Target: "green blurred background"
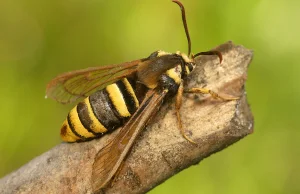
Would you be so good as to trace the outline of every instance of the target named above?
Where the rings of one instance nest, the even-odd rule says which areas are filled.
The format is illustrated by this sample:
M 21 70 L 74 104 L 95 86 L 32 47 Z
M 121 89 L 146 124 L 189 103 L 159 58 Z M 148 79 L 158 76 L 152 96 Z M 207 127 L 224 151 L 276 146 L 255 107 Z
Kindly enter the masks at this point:
M 65 106 L 44 98 L 46 83 L 57 75 L 64 72 L 93 66 L 119 63 L 148 56 L 153 51 L 161 49 L 171 52 L 179 50 L 187 52 L 187 44 L 183 29 L 179 8 L 169 0 L 117 1 L 89 0 L 1 0 L 0 4 L 0 86 L 1 90 L 0 169 L 0 178 L 18 168 L 40 154 L 60 143 L 59 130 L 62 122 L 72 106 Z M 300 27 L 299 23 L 300 13 L 300 1 L 285 0 L 182 0 L 186 8 L 189 27 L 193 45 L 193 52 L 205 51 L 229 40 L 233 40 L 235 44 L 241 44 L 253 50 L 255 54 L 254 59 L 250 67 L 246 86 L 249 102 L 255 118 L 254 133 L 227 149 L 204 160 L 200 165 L 194 166 L 180 173 L 154 189 L 151 193 L 203 193 L 207 194 L 218 193 L 238 194 L 243 193 L 300 193 L 300 138 L 299 112 L 300 92 L 299 88 L 300 78 L 299 52 L 300 46 Z

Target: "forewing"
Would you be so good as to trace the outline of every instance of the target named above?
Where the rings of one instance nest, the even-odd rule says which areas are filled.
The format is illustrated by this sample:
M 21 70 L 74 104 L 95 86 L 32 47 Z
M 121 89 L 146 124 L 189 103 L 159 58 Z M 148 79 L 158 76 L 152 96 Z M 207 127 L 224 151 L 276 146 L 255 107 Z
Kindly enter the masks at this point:
M 182 63 L 182 58 L 179 56 L 175 54 L 170 54 L 159 57 L 153 58 L 144 62 L 140 65 L 139 64 L 137 76 L 139 81 L 145 85 L 150 88 L 155 88 L 157 85 L 162 74 L 166 73 L 166 71 Z
M 162 103 L 167 91 L 158 92 L 150 90 L 147 95 L 140 107 L 120 131 L 118 135 L 106 146 L 101 150 L 99 152 L 96 157 L 93 165 L 92 182 L 93 187 L 95 191 L 104 188 L 111 180 L 115 174 L 122 163 L 133 144 L 133 143 L 140 132 L 145 126 L 152 116 L 156 114 L 159 108 Z
M 136 60 L 134 61 L 128 62 L 116 65 L 105 66 L 99 67 L 94 67 L 65 73 L 58 76 L 49 82 L 46 89 L 46 97 L 52 98 L 61 103 L 70 103 L 75 101 L 79 98 L 86 97 L 97 90 L 102 89 L 107 85 L 127 76 L 133 73 L 137 70 L 137 67 L 141 60 Z

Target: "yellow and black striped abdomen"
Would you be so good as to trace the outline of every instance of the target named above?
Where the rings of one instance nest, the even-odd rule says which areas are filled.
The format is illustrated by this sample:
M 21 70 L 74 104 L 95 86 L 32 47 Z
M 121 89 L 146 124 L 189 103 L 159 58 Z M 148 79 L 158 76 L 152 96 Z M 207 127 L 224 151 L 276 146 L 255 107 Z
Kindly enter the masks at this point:
M 136 96 L 134 86 L 133 88 L 132 84 L 125 78 L 115 83 L 109 85 L 105 88 L 94 93 L 90 96 L 85 99 L 70 111 L 61 129 L 61 136 L 63 141 L 70 142 L 83 141 L 91 139 L 102 136 L 103 134 L 111 132 L 115 129 L 119 127 L 136 111 L 139 106 L 139 102 Z

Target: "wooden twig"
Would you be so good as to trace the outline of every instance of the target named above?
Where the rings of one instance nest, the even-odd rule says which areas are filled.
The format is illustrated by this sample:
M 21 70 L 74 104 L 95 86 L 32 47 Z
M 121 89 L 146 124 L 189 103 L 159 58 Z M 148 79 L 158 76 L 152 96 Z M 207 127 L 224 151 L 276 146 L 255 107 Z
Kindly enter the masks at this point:
M 239 100 L 226 102 L 212 99 L 211 97 L 192 94 L 185 94 L 181 112 L 183 124 L 186 132 L 199 145 L 193 145 L 183 138 L 178 130 L 174 106 L 174 99 L 166 101 L 158 114 L 139 137 L 121 169 L 112 186 L 104 190 L 105 193 L 145 193 L 180 171 L 199 162 L 213 153 L 221 150 L 252 132 L 253 128 L 253 118 L 246 100 L 244 86 L 247 76 L 247 68 L 252 58 L 252 51 L 228 42 L 215 48 L 223 54 L 223 61 L 220 65 L 217 56 L 200 56 L 197 61 L 197 67 L 187 80 L 186 87 L 205 87 L 224 95 L 240 96 Z M 38 157 L 14 172 L 0 179 L 0 193 L 93 193 L 91 176 L 94 158 L 98 151 L 117 134 L 118 131 L 99 139 L 83 143 L 62 143 Z

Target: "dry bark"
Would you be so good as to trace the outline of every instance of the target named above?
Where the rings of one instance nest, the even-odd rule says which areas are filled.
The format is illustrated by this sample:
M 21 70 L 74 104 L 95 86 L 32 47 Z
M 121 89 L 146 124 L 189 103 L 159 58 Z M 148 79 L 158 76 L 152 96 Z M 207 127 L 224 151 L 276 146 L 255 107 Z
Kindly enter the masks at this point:
M 240 100 L 226 102 L 212 99 L 211 97 L 185 93 L 181 110 L 183 124 L 187 133 L 198 145 L 191 144 L 183 138 L 178 130 L 174 107 L 174 99 L 168 99 L 157 115 L 138 138 L 120 171 L 112 186 L 104 190 L 105 193 L 145 193 L 180 171 L 192 165 L 197 164 L 206 157 L 225 148 L 249 134 L 253 132 L 253 118 L 246 99 L 246 93 L 244 87 L 247 76 L 247 69 L 252 57 L 252 51 L 242 47 L 229 42 L 215 48 L 223 54 L 223 64 L 218 64 L 218 58 L 214 56 L 202 56 L 197 59 L 197 67 L 187 80 L 186 87 L 205 87 L 216 91 L 220 94 L 235 96 L 240 96 Z M 0 193 L 93 193 L 91 176 L 94 158 L 98 151 L 117 134 L 118 130 L 112 134 L 99 139 L 83 143 L 62 143 L 26 164 L 14 172 L 0 179 Z

